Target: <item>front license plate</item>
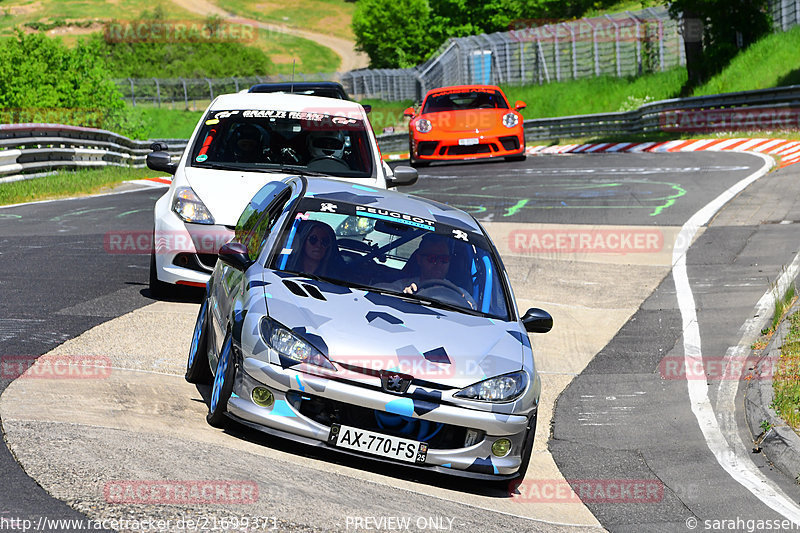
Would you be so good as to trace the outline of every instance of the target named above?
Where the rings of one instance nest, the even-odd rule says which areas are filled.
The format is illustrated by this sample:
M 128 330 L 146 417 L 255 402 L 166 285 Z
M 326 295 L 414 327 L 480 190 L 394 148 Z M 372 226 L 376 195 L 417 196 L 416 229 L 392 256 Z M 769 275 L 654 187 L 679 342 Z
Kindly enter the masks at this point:
M 480 142 L 479 138 L 467 138 L 463 139 L 459 139 L 459 145 L 465 146 L 472 145 L 476 145 Z
M 328 441 L 331 445 L 389 458 L 401 461 L 420 464 L 425 462 L 428 449 L 427 443 L 401 438 L 343 425 L 335 424 L 331 428 Z

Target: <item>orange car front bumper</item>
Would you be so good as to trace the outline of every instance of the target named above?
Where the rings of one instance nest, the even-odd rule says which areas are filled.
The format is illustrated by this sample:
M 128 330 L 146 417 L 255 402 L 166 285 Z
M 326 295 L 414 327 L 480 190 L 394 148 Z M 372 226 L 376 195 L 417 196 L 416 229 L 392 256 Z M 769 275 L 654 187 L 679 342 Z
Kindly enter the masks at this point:
M 415 160 L 428 161 L 462 160 L 501 157 L 517 156 L 525 153 L 525 146 L 524 137 L 521 132 L 511 130 L 500 135 L 494 134 L 486 135 L 466 134 L 462 137 L 455 136 L 437 137 L 429 135 L 420 134 L 413 138 L 411 145 L 411 158 Z

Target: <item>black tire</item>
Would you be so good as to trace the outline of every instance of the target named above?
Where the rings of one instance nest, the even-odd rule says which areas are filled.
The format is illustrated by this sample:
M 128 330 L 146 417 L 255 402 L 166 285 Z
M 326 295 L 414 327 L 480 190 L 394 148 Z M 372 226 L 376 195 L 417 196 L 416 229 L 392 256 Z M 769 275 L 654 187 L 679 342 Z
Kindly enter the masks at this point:
M 225 414 L 227 410 L 227 404 L 232 392 L 235 373 L 235 360 L 231 335 L 227 334 L 221 352 L 218 358 L 217 367 L 212 385 L 211 398 L 209 404 L 209 411 L 207 417 L 207 421 L 212 427 L 223 428 L 227 425 L 228 420 Z
M 510 162 L 525 161 L 527 157 L 525 153 L 522 154 L 513 156 L 506 156 L 505 159 L 506 161 Z
M 189 351 L 185 376 L 186 382 L 197 384 L 212 384 L 212 375 L 209 367 L 208 356 L 208 299 L 204 298 L 203 302 L 199 311 Z
M 155 233 L 153 236 L 153 248 L 151 251 L 151 256 L 149 274 L 149 284 L 150 296 L 154 298 L 165 298 L 173 295 L 175 291 L 175 286 L 161 281 L 158 279 L 157 275 L 155 251 Z

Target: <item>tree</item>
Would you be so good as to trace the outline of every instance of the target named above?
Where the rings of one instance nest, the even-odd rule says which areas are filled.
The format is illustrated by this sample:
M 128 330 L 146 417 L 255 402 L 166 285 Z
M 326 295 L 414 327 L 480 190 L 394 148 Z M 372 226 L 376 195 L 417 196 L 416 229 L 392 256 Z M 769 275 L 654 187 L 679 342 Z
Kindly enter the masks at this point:
M 370 67 L 377 68 L 412 67 L 424 61 L 431 52 L 438 46 L 430 30 L 430 8 L 426 0 L 359 0 L 353 16 L 352 25 L 358 49 L 367 53 L 370 58 Z
M 118 110 L 125 107 L 120 94 L 114 83 L 107 76 L 105 65 L 95 44 L 88 42 L 80 42 L 71 50 L 58 41 L 41 34 L 26 34 L 19 30 L 15 39 L 8 39 L 0 49 L 0 107 L 20 109 L 55 108 L 71 108 L 89 110 Z
M 684 35 L 690 86 L 695 86 L 721 70 L 740 50 L 750 45 L 771 30 L 771 19 L 769 13 L 767 0 L 673 0 L 664 4 L 669 6 L 670 16 L 676 20 L 696 20 L 696 23 L 689 23 L 688 33 Z M 697 30 L 700 41 L 693 39 L 691 25 L 703 26 Z
M 411 67 L 423 62 L 449 38 L 505 31 L 526 26 L 548 24 L 580 16 L 591 8 L 601 8 L 614 4 L 616 0 L 359 0 L 353 18 L 353 29 L 356 36 L 357 47 L 369 55 L 371 68 Z

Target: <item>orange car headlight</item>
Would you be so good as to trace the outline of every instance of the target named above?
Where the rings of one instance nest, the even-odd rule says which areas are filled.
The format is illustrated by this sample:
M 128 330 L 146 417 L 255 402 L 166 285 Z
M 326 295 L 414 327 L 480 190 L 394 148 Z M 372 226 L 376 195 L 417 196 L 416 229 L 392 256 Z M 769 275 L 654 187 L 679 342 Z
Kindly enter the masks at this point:
M 430 121 L 426 119 L 418 119 L 415 123 L 416 130 L 420 133 L 429 133 L 432 129 L 432 125 Z
M 514 113 L 508 113 L 503 116 L 502 122 L 504 126 L 508 128 L 512 128 L 518 125 L 519 121 L 518 115 Z

